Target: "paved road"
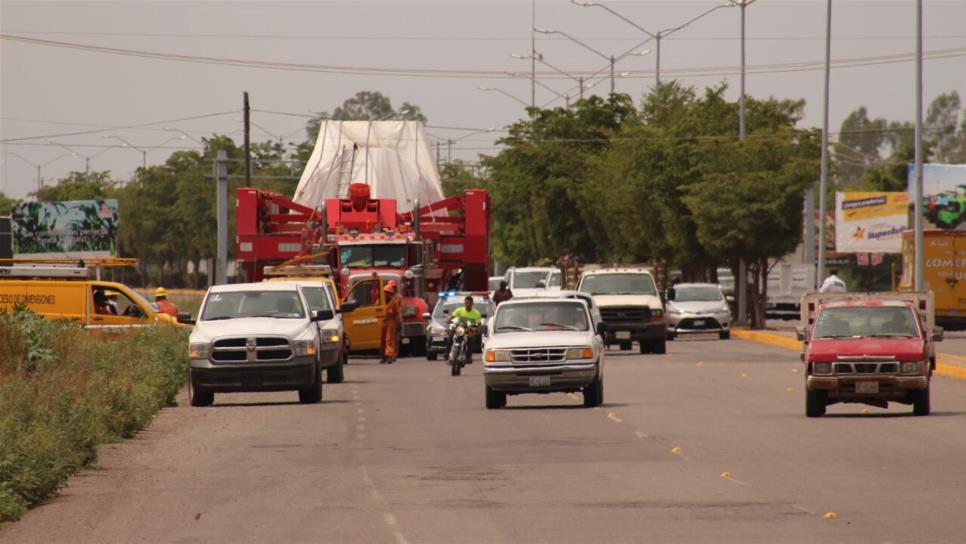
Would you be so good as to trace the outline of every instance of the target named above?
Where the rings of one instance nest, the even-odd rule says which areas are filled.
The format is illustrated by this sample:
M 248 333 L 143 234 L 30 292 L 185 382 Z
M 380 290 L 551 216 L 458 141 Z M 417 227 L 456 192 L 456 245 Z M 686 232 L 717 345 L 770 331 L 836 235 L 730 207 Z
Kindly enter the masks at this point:
M 854 405 L 835 405 L 826 419 L 806 419 L 797 354 L 744 341 L 675 340 L 667 357 L 609 352 L 603 408 L 582 409 L 578 395 L 511 397 L 507 410 L 485 411 L 479 362 L 462 377 L 451 378 L 442 364 L 408 359 L 390 367 L 363 360 L 347 367 L 347 383 L 325 386 L 325 403 L 311 407 L 294 403 L 295 393 L 222 395 L 211 409 L 174 408 L 163 411 L 152 427 L 134 440 L 106 448 L 99 468 L 82 473 L 56 498 L 0 532 L 1 542 L 435 542 L 962 542 L 966 537 L 961 491 L 966 488 L 966 382 L 938 376 L 934 384 L 934 416 L 916 419 L 904 405 L 888 411 Z

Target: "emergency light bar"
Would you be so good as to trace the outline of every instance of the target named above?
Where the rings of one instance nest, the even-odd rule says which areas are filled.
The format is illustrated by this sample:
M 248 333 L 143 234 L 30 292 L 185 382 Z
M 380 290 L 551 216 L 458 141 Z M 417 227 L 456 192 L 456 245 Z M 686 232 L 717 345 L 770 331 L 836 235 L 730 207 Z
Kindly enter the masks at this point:
M 280 277 L 285 276 L 332 276 L 332 268 L 328 265 L 311 264 L 307 265 L 271 266 L 265 266 L 262 273 L 266 276 Z
M 88 279 L 93 277 L 92 269 L 85 267 L 49 266 L 15 266 L 11 267 L 0 267 L 0 277 L 38 278 Z

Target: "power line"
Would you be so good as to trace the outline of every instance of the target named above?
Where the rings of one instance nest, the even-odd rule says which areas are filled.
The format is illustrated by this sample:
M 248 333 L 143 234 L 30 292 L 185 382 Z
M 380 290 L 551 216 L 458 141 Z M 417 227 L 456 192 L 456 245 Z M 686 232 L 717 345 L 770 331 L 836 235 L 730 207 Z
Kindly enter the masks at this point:
M 331 73 L 355 75 L 407 77 L 489 79 L 510 79 L 505 70 L 436 69 L 420 68 L 395 68 L 342 65 L 322 65 L 187 55 L 108 47 L 68 42 L 53 41 L 8 34 L 0 34 L 0 39 L 38 45 L 100 53 L 190 63 L 290 71 Z M 878 65 L 912 61 L 915 57 L 913 53 L 902 53 L 889 55 L 833 60 L 833 66 L 837 68 Z M 779 73 L 822 69 L 822 63 L 817 61 L 807 61 L 753 66 L 747 67 L 747 73 Z M 718 66 L 665 70 L 671 76 L 711 76 L 730 75 L 738 72 L 739 67 L 722 67 Z M 923 55 L 930 59 L 966 56 L 966 47 L 933 50 Z M 652 77 L 653 70 L 630 70 L 627 77 Z M 545 79 L 563 79 L 560 75 L 553 72 L 537 72 L 535 76 Z M 594 77 L 598 72 L 578 71 L 573 74 Z
M 238 113 L 235 110 L 173 119 L 106 128 L 101 128 L 83 131 L 78 131 L 66 133 L 52 134 L 12 138 L 0 140 L 0 143 L 4 144 L 21 141 L 33 140 L 92 134 L 121 130 L 144 128 L 156 125 L 174 123 L 202 119 Z

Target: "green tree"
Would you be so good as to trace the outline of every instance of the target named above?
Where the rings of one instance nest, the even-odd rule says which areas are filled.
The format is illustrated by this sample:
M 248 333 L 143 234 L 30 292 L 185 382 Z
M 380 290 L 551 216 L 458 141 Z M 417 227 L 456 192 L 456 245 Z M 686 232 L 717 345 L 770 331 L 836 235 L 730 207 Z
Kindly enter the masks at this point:
M 353 96 L 345 100 L 342 105 L 335 108 L 332 113 L 322 112 L 319 116 L 308 121 L 306 127 L 308 141 L 314 143 L 317 138 L 319 129 L 323 120 L 342 120 L 349 121 L 386 119 L 392 117 L 397 119 L 414 120 L 426 122 L 427 118 L 422 112 L 420 107 L 405 101 L 398 111 L 393 108 L 390 98 L 377 91 L 360 91 Z
M 838 137 L 838 141 L 833 147 L 836 164 L 837 186 L 852 186 L 859 182 L 867 168 L 882 161 L 880 151 L 886 142 L 886 130 L 888 123 L 884 118 L 869 119 L 866 107 L 862 106 L 850 113 L 842 123 Z
M 7 197 L 4 193 L 0 192 L 0 216 L 5 215 L 10 215 L 13 207 L 20 203 L 22 201 L 11 197 Z
M 57 184 L 45 186 L 30 195 L 41 201 L 94 200 L 99 200 L 113 197 L 116 192 L 115 182 L 111 178 L 111 173 L 107 171 L 96 171 L 88 173 L 74 171 L 68 174 L 66 178 L 59 180 Z
M 961 103 L 958 93 L 954 90 L 940 95 L 931 102 L 924 121 L 925 140 L 929 142 L 932 148 L 932 160 L 941 163 L 951 163 L 956 159 L 966 137 L 966 132 L 959 130 L 959 118 Z
M 440 176 L 444 194 L 446 197 L 459 195 L 468 189 L 485 187 L 486 180 L 479 176 L 480 169 L 476 168 L 462 160 L 457 160 L 444 164 L 440 170 Z

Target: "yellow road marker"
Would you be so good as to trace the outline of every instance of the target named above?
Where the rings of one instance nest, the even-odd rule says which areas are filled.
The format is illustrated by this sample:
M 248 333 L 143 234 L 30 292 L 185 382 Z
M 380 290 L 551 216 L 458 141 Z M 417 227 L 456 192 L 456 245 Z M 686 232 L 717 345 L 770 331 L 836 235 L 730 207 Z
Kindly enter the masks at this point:
M 622 422 L 623 420 L 617 417 L 616 413 L 612 412 L 608 413 L 607 417 L 613 421 L 618 422 Z
M 799 369 L 798 368 L 794 368 L 790 370 L 792 371 L 791 372 L 795 373 L 799 373 Z
M 725 471 L 720 474 L 720 477 L 729 479 L 732 478 L 731 472 Z
M 823 517 L 828 520 L 833 520 L 838 518 L 838 515 L 834 512 L 826 512 Z
M 748 374 L 747 373 L 743 373 L 739 376 L 742 378 L 747 378 L 748 376 Z
M 678 447 L 673 447 L 671 451 L 675 454 L 679 454 L 682 452 L 682 448 Z
M 786 392 L 790 393 L 794 391 L 795 390 L 791 387 L 786 387 Z
M 868 414 L 870 413 L 869 409 L 865 408 L 861 410 L 862 415 L 863 414 Z

